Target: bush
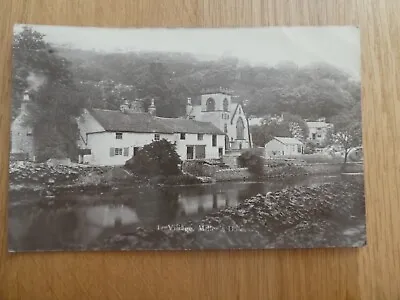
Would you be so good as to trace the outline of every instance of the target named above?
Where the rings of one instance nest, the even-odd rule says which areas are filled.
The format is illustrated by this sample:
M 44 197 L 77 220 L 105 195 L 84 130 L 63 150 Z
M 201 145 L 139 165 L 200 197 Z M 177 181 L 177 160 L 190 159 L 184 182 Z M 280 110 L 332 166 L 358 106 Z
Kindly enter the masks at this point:
M 184 172 L 186 172 L 196 176 L 206 176 L 206 172 L 204 162 L 202 161 L 193 161 L 191 162 L 187 162 L 183 164 L 183 168 Z
M 304 150 L 304 154 L 311 154 L 315 153 L 316 149 L 316 145 L 312 142 L 308 141 L 305 146 Z
M 264 173 L 264 159 L 260 156 L 250 151 L 244 151 L 238 158 L 238 163 L 239 167 L 244 167 L 248 168 L 248 171 L 254 175 L 258 176 L 262 176 Z
M 172 175 L 178 175 L 182 173 L 179 166 L 182 162 L 179 156 L 176 151 L 175 146 L 168 141 L 164 139 L 159 141 L 155 141 L 145 146 L 138 151 L 136 155 L 126 162 L 125 166 L 129 169 L 136 173 L 151 176 L 163 175 L 167 176 Z

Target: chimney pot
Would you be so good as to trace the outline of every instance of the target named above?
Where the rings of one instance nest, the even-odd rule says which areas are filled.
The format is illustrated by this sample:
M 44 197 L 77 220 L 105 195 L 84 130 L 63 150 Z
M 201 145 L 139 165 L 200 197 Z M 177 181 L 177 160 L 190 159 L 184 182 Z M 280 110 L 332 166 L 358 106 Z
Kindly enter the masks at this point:
M 23 95 L 23 101 L 29 101 L 30 99 L 29 93 L 28 90 L 26 90 Z

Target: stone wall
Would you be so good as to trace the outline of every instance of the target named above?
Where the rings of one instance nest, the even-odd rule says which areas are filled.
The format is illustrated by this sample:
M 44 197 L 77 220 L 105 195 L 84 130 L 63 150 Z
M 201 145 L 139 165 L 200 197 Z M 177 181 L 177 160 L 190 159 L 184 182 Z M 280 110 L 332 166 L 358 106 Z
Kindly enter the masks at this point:
M 234 155 L 230 154 L 232 155 L 227 155 L 223 156 L 222 160 L 223 162 L 224 163 L 231 168 L 238 168 L 237 159 L 239 155 Z
M 244 180 L 249 179 L 251 176 L 250 172 L 245 168 L 235 168 L 237 169 L 232 169 L 220 170 L 215 173 L 215 177 L 216 181 L 227 181 Z
M 359 163 L 346 163 L 345 165 L 341 164 L 323 163 L 315 163 L 311 164 L 305 164 L 301 165 L 307 172 L 307 173 L 311 175 L 313 174 L 317 175 L 318 174 L 330 174 L 346 172 L 347 173 L 359 173 L 363 172 L 363 164 Z
M 184 161 L 182 165 L 182 170 L 183 172 L 191 174 L 195 176 L 199 176 L 214 177 L 217 170 L 221 168 L 217 165 L 215 165 L 207 164 L 201 161 Z
M 312 175 L 335 174 L 344 173 L 342 172 L 351 173 L 363 173 L 363 164 L 357 163 L 347 163 L 343 168 L 343 164 L 316 163 L 314 164 L 303 164 L 299 165 L 293 164 L 288 164 L 285 166 L 277 166 L 265 167 L 265 171 L 266 177 L 284 177 L 295 176 Z M 214 176 L 216 181 L 230 181 L 247 180 L 252 177 L 251 173 L 245 168 L 237 168 L 233 169 L 229 169 L 216 171 Z

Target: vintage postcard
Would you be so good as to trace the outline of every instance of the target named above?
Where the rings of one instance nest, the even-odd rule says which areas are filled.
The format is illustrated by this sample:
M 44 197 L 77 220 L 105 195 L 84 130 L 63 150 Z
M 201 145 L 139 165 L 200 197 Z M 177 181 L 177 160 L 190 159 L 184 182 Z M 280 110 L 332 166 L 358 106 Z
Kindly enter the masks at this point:
M 311 248 L 332 247 L 361 247 L 366 245 L 366 233 L 361 110 L 360 35 L 358 28 L 348 26 L 188 29 L 148 28 L 108 28 L 20 25 L 14 25 L 9 180 L 8 218 L 8 248 L 10 252 L 43 251 L 76 251 Z

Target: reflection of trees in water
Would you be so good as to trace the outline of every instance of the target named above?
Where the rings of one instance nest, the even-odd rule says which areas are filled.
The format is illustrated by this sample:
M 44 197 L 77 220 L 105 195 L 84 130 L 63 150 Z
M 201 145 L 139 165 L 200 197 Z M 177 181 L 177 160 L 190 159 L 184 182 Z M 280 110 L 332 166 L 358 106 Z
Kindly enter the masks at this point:
M 19 240 L 19 247 L 25 250 L 32 250 L 61 249 L 67 247 L 67 245 L 73 243 L 75 239 L 74 233 L 78 225 L 78 219 L 76 214 L 73 210 L 65 212 L 65 210 L 57 211 L 50 211 L 42 210 L 29 227 L 27 231 Z
M 179 205 L 178 200 L 179 194 L 177 190 L 168 188 L 161 188 L 158 193 L 159 194 L 158 201 L 160 207 L 158 211 L 159 213 L 158 217 L 159 225 L 163 225 L 168 224 L 172 222 L 177 218 L 177 214 L 179 209 Z

